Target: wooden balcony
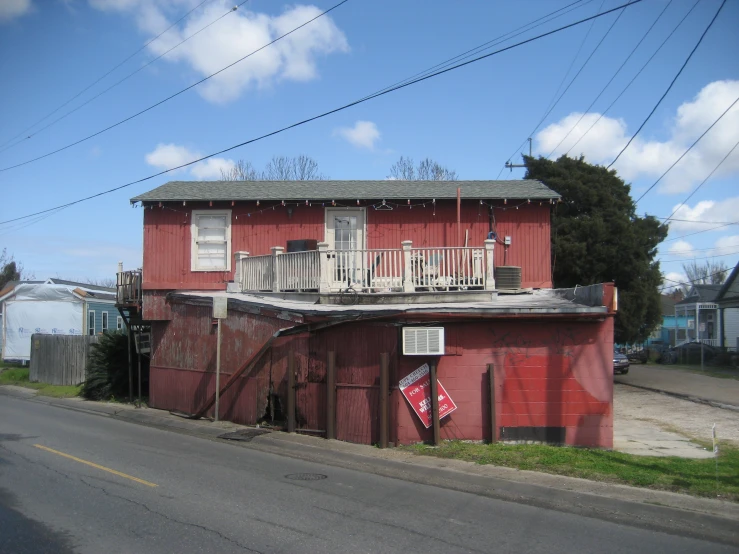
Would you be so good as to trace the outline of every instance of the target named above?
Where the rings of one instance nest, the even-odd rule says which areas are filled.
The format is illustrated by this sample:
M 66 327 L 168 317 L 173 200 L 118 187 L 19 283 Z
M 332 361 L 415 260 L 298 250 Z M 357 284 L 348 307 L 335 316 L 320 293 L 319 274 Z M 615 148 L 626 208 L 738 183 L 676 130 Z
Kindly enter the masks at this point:
M 318 250 L 290 253 L 284 253 L 283 247 L 273 247 L 270 255 L 250 256 L 248 252 L 237 252 L 235 256 L 236 268 L 235 283 L 241 292 L 301 292 L 338 293 L 348 290 L 365 293 L 478 290 L 494 290 L 493 257 L 495 240 L 486 240 L 483 248 L 459 247 L 432 247 L 414 248 L 411 241 L 404 241 L 398 249 L 329 250 L 327 243 L 318 243 Z
M 140 307 L 142 298 L 142 273 L 141 269 L 125 271 L 119 266 L 119 270 L 117 274 L 116 295 L 116 305 L 120 307 Z

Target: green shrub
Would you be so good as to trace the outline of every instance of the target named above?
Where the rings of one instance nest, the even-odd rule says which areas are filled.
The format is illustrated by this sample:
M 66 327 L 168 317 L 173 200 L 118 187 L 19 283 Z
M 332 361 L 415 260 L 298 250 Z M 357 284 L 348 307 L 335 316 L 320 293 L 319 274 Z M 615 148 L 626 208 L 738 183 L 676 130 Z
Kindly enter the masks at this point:
M 103 333 L 96 344 L 92 345 L 86 370 L 86 378 L 82 388 L 81 395 L 85 398 L 92 400 L 108 400 L 112 398 L 127 398 L 129 393 L 128 338 L 126 333 L 121 331 Z M 132 349 L 131 356 L 134 363 L 134 390 L 137 390 L 137 379 L 136 353 L 132 340 Z M 148 358 L 142 356 L 142 377 L 148 374 Z M 142 383 L 149 381 L 142 378 Z

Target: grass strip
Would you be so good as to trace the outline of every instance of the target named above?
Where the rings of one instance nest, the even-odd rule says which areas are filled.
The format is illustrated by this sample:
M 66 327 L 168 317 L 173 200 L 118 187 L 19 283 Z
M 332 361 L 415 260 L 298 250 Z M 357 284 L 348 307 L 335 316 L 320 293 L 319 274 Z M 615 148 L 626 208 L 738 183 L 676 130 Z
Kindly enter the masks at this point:
M 81 386 L 66 386 L 52 385 L 44 383 L 30 382 L 29 377 L 29 368 L 16 368 L 5 369 L 0 371 L 0 385 L 14 385 L 37 390 L 39 395 L 60 398 L 66 398 L 79 396 L 81 388 Z

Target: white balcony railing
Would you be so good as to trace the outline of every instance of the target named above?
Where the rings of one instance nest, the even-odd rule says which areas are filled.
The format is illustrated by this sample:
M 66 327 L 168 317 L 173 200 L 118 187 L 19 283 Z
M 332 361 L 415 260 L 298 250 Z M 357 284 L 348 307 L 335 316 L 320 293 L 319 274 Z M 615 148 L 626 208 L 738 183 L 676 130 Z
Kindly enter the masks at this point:
M 246 252 L 236 252 L 236 274 L 235 281 L 243 292 L 252 291 L 293 292 L 314 291 L 326 293 L 352 289 L 358 292 L 414 292 L 418 290 L 444 291 L 474 289 L 493 290 L 495 286 L 493 271 L 494 240 L 485 240 L 485 248 L 451 247 L 425 248 L 412 248 L 412 241 L 404 241 L 400 249 L 329 250 L 327 243 L 319 243 L 318 250 L 292 253 L 284 253 L 283 247 L 273 247 L 271 255 L 251 256 Z

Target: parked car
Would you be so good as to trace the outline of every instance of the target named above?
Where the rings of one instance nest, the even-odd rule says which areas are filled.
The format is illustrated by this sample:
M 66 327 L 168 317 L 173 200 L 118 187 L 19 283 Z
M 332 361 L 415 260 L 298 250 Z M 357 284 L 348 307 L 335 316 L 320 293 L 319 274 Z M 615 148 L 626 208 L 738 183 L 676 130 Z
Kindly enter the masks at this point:
M 629 370 L 630 364 L 629 360 L 627 356 L 621 353 L 615 351 L 613 359 L 613 366 L 614 374 L 627 374 Z

